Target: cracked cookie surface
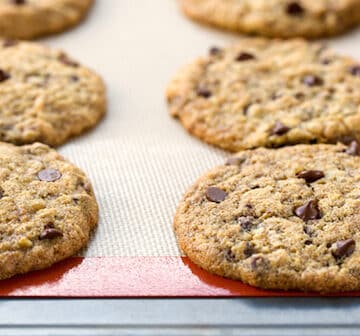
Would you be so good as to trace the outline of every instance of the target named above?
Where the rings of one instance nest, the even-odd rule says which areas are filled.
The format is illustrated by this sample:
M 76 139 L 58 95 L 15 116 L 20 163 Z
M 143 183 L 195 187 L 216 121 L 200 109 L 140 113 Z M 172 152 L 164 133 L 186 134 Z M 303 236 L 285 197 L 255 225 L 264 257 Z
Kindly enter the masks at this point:
M 85 16 L 95 0 L 0 0 L 0 36 L 21 39 L 28 39 L 61 32 L 79 23 Z
M 70 58 L 63 51 L 51 49 L 38 43 L 24 42 L 18 42 L 10 40 L 0 40 L 0 141 L 10 142 L 16 144 L 23 144 L 32 143 L 37 141 L 54 146 L 62 144 L 72 137 L 81 134 L 98 123 L 106 111 L 106 98 L 105 87 L 101 78 L 93 72 Z
M 45 145 L 37 143 L 20 147 L 5 143 L 0 143 L 0 238 L 0 280 L 19 274 L 48 267 L 61 260 L 73 255 L 87 244 L 90 233 L 97 223 L 98 219 L 98 208 L 91 184 L 86 176 L 81 170 L 65 160 L 54 150 Z
M 360 290 L 360 146 L 355 141 L 348 147 L 342 144 L 334 145 L 300 145 L 278 149 L 267 149 L 263 148 L 239 152 L 225 164 L 210 171 L 201 177 L 187 192 L 180 203 L 175 216 L 174 227 L 179 246 L 192 261 L 211 273 L 239 280 L 257 287 L 276 289 L 298 289 L 308 291 L 330 292 Z
M 334 35 L 341 33 L 355 26 L 360 23 L 360 0 L 299 0 L 295 1 L 289 0 L 179 0 L 180 5 L 186 15 L 198 21 L 225 29 L 250 34 L 258 34 L 263 36 L 284 38 L 295 37 L 300 37 L 315 38 Z
M 247 38 L 230 47 L 223 49 L 212 47 L 208 56 L 198 59 L 179 71 L 168 86 L 166 94 L 171 115 L 178 118 L 189 132 L 206 142 L 231 151 L 260 147 L 276 147 L 304 143 L 335 143 L 339 140 L 346 142 L 352 139 L 360 140 L 360 63 L 348 57 L 339 55 L 322 44 L 310 43 L 300 39 L 284 41 L 257 38 L 251 39 Z

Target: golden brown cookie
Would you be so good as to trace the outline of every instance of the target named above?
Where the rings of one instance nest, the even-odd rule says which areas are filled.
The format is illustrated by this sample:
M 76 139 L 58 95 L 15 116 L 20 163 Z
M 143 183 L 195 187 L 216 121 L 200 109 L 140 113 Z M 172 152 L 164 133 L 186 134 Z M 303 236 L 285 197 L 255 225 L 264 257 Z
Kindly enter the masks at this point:
M 191 260 L 209 272 L 234 279 L 262 288 L 330 292 L 356 290 L 360 290 L 360 145 L 353 141 L 350 146 L 340 145 L 300 145 L 278 149 L 268 149 L 262 148 L 240 152 L 220 166 L 203 175 L 187 192 L 180 203 L 175 216 L 174 226 L 180 247 Z
M 210 55 L 199 59 L 179 71 L 169 85 L 166 93 L 171 115 L 178 118 L 186 129 L 192 134 L 209 143 L 234 152 L 244 149 L 259 147 L 276 147 L 304 143 L 335 143 L 339 140 L 347 142 L 352 139 L 360 140 L 360 63 L 348 57 L 339 55 L 321 44 L 311 43 L 299 39 L 284 41 L 255 38 L 243 39 L 237 44 L 225 49 L 211 48 Z
M 355 26 L 360 23 L 360 0 L 354 0 L 255 0 L 179 0 L 181 6 L 185 14 L 194 19 L 201 22 L 222 28 L 243 33 L 252 34 L 256 34 L 269 37 L 287 38 L 292 37 L 301 37 L 314 38 L 335 35 L 343 32 Z
M 90 70 L 82 66 L 61 51 L 52 49 L 36 43 L 26 42 L 18 42 L 10 40 L 0 40 L 0 140 L 17 144 L 26 144 L 38 141 L 54 146 L 62 144 L 72 137 L 84 132 L 98 123 L 106 111 L 106 98 L 105 87 L 101 78 Z
M 95 226 L 98 220 L 98 208 L 91 184 L 83 172 L 72 164 L 65 160 L 54 150 L 45 145 L 37 143 L 20 147 L 0 142 L 0 279 L 5 279 L 14 275 L 45 268 L 61 260 L 73 255 L 87 244 L 91 231 Z
M 20 39 L 31 39 L 37 37 L 61 32 L 79 23 L 86 15 L 93 3 L 93 0 L 0 0 L 0 36 L 4 37 Z

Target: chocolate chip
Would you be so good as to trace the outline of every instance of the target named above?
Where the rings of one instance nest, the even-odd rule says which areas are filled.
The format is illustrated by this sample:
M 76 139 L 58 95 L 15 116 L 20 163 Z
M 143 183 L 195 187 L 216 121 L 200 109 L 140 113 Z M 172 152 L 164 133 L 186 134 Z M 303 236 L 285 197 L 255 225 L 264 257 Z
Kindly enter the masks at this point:
M 303 230 L 305 234 L 306 233 L 309 237 L 312 237 L 313 236 L 313 232 L 311 228 L 308 226 L 304 226 Z
M 241 52 L 236 58 L 235 60 L 240 62 L 245 61 L 253 60 L 257 58 L 256 57 L 250 53 L 245 52 Z
M 78 63 L 69 58 L 66 54 L 62 53 L 58 56 L 58 60 L 64 64 L 70 66 L 74 67 L 78 67 L 79 65 Z
M 349 256 L 354 252 L 356 243 L 353 239 L 346 239 L 348 240 L 339 241 L 335 242 L 332 246 L 334 250 L 332 252 L 333 256 L 338 259 L 343 258 L 341 257 Z
M 324 65 L 328 65 L 333 61 L 331 59 L 324 59 L 319 62 Z
M 79 77 L 75 75 L 71 75 L 73 76 L 70 76 L 70 80 L 73 82 L 78 82 L 79 81 Z
M 248 105 L 244 106 L 243 110 L 243 114 L 246 116 L 248 114 L 249 108 L 254 104 L 249 103 L 251 104 L 246 104 Z
M 0 69 L 0 82 L 2 82 L 8 80 L 10 78 L 10 74 L 6 72 L 5 71 Z
M 287 14 L 291 15 L 292 16 L 300 16 L 304 13 L 304 9 L 303 8 L 299 3 L 294 1 L 295 2 L 289 2 L 291 3 L 287 4 L 286 10 Z
M 312 243 L 312 241 L 310 240 L 305 240 L 304 244 L 307 245 L 311 245 Z
M 238 216 L 237 221 L 240 225 L 242 229 L 243 230 L 249 232 L 253 226 L 253 218 L 251 217 L 239 217 Z
M 300 92 L 299 92 L 294 95 L 296 99 L 301 100 L 305 98 L 305 97 L 304 93 Z
M 318 202 L 315 198 L 315 200 L 311 200 L 307 202 L 303 205 L 295 209 L 295 215 L 305 221 L 310 220 L 320 219 L 321 217 L 320 211 L 318 207 Z
M 61 178 L 62 175 L 61 174 L 58 170 L 50 168 L 40 171 L 37 175 L 40 181 L 53 182 Z
M 232 249 L 229 249 L 225 251 L 224 254 L 226 260 L 230 262 L 234 262 L 236 258 L 235 254 L 230 250 Z
M 209 54 L 213 56 L 216 56 L 222 53 L 222 49 L 219 48 L 215 46 L 213 47 L 211 47 L 209 51 Z
M 306 170 L 298 173 L 296 175 L 298 178 L 305 179 L 306 183 L 311 183 L 316 181 L 324 177 L 325 176 L 323 172 L 319 170 Z
M 357 156 L 359 156 L 360 154 L 360 146 L 358 142 L 354 140 L 350 143 L 350 144 L 348 148 L 346 149 L 346 153 L 350 155 Z
M 352 66 L 348 69 L 349 73 L 353 75 L 354 76 L 360 76 L 360 65 L 354 65 Z
M 274 126 L 271 132 L 272 135 L 282 135 L 286 133 L 291 129 L 282 123 L 283 122 L 277 121 Z
M 318 140 L 315 138 L 313 138 L 309 140 L 309 143 L 312 144 L 317 144 Z
M 6 47 L 11 47 L 16 45 L 19 43 L 15 40 L 11 39 L 5 39 L 3 42 L 3 47 L 8 48 Z
M 4 195 L 4 191 L 0 186 L 0 200 Z
M 302 80 L 303 83 L 310 87 L 323 85 L 324 82 L 323 81 L 320 77 L 312 75 L 306 75 Z
M 260 256 L 256 256 L 252 258 L 250 265 L 253 270 L 258 270 L 264 268 L 266 264 L 266 261 L 264 257 Z
M 208 98 L 212 96 L 212 92 L 210 90 L 203 86 L 199 86 L 196 91 L 197 95 L 205 98 Z
M 10 0 L 11 3 L 17 5 L 22 5 L 26 4 L 26 0 Z
M 39 239 L 40 240 L 48 240 L 60 237 L 63 237 L 63 233 L 59 230 L 58 230 L 53 227 L 46 227 L 45 225 L 43 232 L 40 234 Z
M 252 243 L 248 242 L 247 241 L 246 246 L 243 252 L 246 259 L 247 258 L 248 258 L 252 256 L 255 252 L 255 247 Z
M 221 189 L 216 187 L 209 187 L 206 192 L 206 198 L 210 201 L 217 203 L 224 201 L 228 194 Z
M 237 157 L 231 157 L 227 159 L 225 165 L 229 166 L 232 165 L 239 166 L 245 161 L 241 158 Z

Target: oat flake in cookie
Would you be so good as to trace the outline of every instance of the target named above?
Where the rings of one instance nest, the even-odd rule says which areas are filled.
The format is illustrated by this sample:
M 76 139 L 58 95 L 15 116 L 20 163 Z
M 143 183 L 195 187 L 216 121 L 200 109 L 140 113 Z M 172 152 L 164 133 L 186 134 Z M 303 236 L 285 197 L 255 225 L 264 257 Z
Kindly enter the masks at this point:
M 12 40 L 0 40 L 0 140 L 17 144 L 26 144 L 38 141 L 54 146 L 60 145 L 73 136 L 80 134 L 97 124 L 104 114 L 106 109 L 106 98 L 105 89 L 102 79 L 92 71 L 84 67 L 62 51 L 52 49 L 36 43 L 26 42 L 19 42 Z
M 95 0 L 0 0 L 0 36 L 21 39 L 31 39 L 37 37 L 61 32 L 79 23 L 86 15 Z
M 198 21 L 225 29 L 250 34 L 257 34 L 269 37 L 280 37 L 284 38 L 295 37 L 300 37 L 315 38 L 333 35 L 341 33 L 355 26 L 360 23 L 360 0 L 354 0 L 244 0 L 179 0 L 180 5 L 185 14 Z
M 5 143 L 0 143 L 0 275 L 0 279 L 8 278 L 14 275 L 45 268 L 61 260 L 73 255 L 87 244 L 91 230 L 95 227 L 98 220 L 98 206 L 89 180 L 81 170 L 65 160 L 55 151 L 45 145 L 37 143 L 20 147 Z
M 346 145 L 321 145 L 300 145 L 275 149 L 262 148 L 239 152 L 225 164 L 214 169 L 202 176 L 187 192 L 180 203 L 175 216 L 174 226 L 179 245 L 192 261 L 211 273 L 239 280 L 260 288 L 328 292 L 360 290 L 360 156 L 356 153 L 350 153 Z
M 170 83 L 166 93 L 171 115 L 178 118 L 188 131 L 202 140 L 227 150 L 234 151 L 259 147 L 277 147 L 302 143 L 335 143 L 339 141 L 348 142 L 355 139 L 360 140 L 360 62 L 337 54 L 322 44 L 310 43 L 300 39 L 284 41 L 255 38 L 247 38 L 228 48 L 211 48 L 208 56 L 199 59 L 180 70 Z

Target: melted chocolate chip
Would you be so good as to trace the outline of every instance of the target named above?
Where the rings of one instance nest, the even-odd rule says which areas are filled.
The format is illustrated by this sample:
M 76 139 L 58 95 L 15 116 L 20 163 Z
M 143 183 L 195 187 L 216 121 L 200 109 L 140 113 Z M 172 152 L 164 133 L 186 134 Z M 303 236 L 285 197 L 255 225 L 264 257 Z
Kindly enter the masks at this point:
M 360 76 L 360 65 L 354 65 L 352 66 L 348 69 L 349 73 L 353 75 L 354 76 Z
M 253 55 L 249 53 L 245 52 L 241 52 L 236 58 L 235 60 L 240 62 L 245 61 L 253 60 L 257 58 Z
M 213 47 L 211 47 L 209 51 L 209 54 L 213 56 L 216 56 L 221 54 L 222 53 L 222 49 L 219 48 L 215 46 Z
M 40 181 L 53 182 L 61 178 L 62 175 L 61 174 L 58 170 L 50 168 L 40 171 L 37 175 Z
M 358 142 L 354 140 L 354 141 L 351 142 L 349 146 L 346 150 L 345 152 L 350 155 L 357 156 L 359 156 L 360 154 L 360 146 Z
M 63 233 L 59 230 L 55 229 L 53 225 L 50 228 L 47 224 L 47 226 L 45 226 L 43 232 L 40 234 L 39 239 L 42 240 L 49 240 L 54 239 L 59 237 L 63 237 Z
M 3 42 L 3 47 L 5 48 L 14 46 L 18 44 L 19 43 L 15 40 L 9 39 L 5 39 Z
M 212 92 L 210 90 L 203 86 L 199 86 L 196 91 L 197 95 L 201 97 L 208 98 L 212 96 Z
M 79 65 L 78 63 L 69 58 L 66 54 L 62 53 L 58 56 L 58 60 L 64 64 L 72 67 L 78 67 Z
M 310 86 L 310 87 L 323 85 L 324 82 L 323 81 L 320 77 L 312 75 L 308 75 L 303 78 L 302 82 L 308 86 Z
M 307 184 L 308 183 L 311 183 L 316 181 L 324 177 L 325 176 L 323 172 L 318 170 L 305 170 L 307 171 L 302 171 L 296 174 L 297 177 L 305 180 Z
M 349 256 L 354 252 L 356 243 L 353 239 L 346 239 L 348 240 L 338 241 L 332 245 L 334 249 L 332 253 L 335 258 L 339 259 L 343 257 Z
M 286 13 L 292 16 L 300 16 L 304 13 L 304 9 L 303 8 L 298 2 L 294 1 L 287 4 L 286 11 Z
M 274 126 L 271 132 L 272 135 L 282 135 L 286 133 L 291 129 L 282 123 L 283 122 L 277 121 Z
M 232 249 L 229 249 L 225 251 L 224 254 L 226 260 L 230 262 L 234 262 L 236 258 L 235 254 L 230 250 Z
M 209 201 L 217 203 L 224 201 L 228 194 L 221 189 L 216 187 L 209 187 L 206 192 L 206 197 Z
M 228 158 L 225 164 L 226 165 L 228 166 L 232 165 L 239 166 L 245 161 L 241 158 L 235 157 L 232 157 Z
M 309 220 L 313 220 L 320 219 L 321 215 L 320 211 L 318 207 L 318 202 L 315 198 L 315 200 L 311 200 L 307 202 L 303 205 L 295 209 L 295 215 L 305 221 Z
M 9 79 L 10 78 L 10 74 L 5 71 L 0 69 L 0 82 L 3 82 Z
M 265 267 L 266 263 L 266 261 L 264 257 L 260 256 L 256 256 L 252 258 L 250 265 L 253 270 L 260 270 Z
M 252 256 L 255 252 L 255 247 L 252 243 L 248 242 L 247 241 L 246 246 L 243 252 L 246 259 L 247 258 L 248 258 Z
M 26 4 L 26 0 L 11 0 L 11 3 L 17 5 L 22 5 Z
M 243 230 L 249 232 L 253 226 L 252 217 L 240 217 L 236 219 L 238 220 L 237 221 L 240 225 L 242 229 Z

